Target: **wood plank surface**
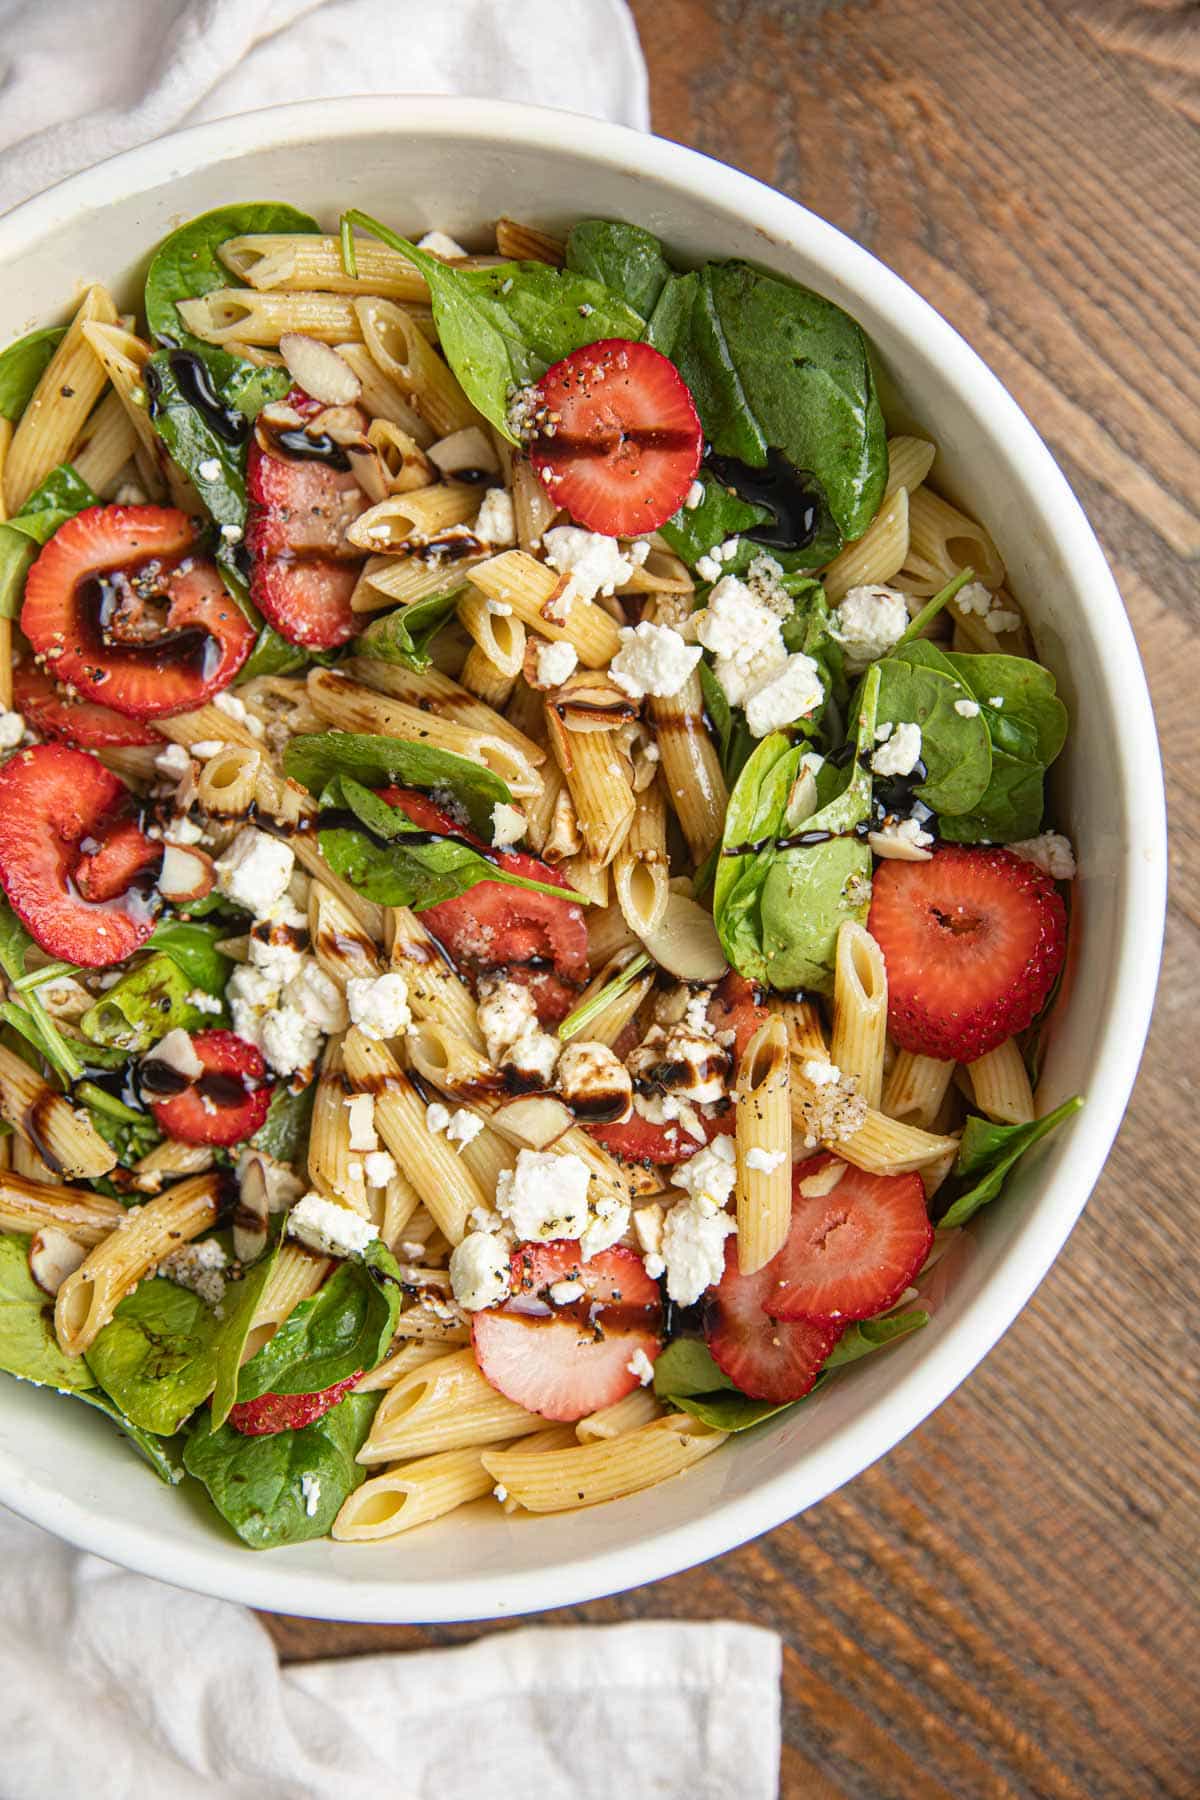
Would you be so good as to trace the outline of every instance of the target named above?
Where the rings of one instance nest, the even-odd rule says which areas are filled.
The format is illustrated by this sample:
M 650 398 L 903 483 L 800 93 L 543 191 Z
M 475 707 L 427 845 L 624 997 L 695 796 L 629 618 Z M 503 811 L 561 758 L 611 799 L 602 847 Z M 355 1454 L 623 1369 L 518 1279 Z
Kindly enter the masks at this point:
M 1146 1800 L 1200 1795 L 1200 1611 L 1197 1604 L 1198 1308 L 1195 1022 L 1200 1006 L 1200 626 L 1196 318 L 1200 263 L 1200 8 L 1164 0 L 634 0 L 651 72 L 655 129 L 762 177 L 853 234 L 934 302 L 999 373 L 1049 441 L 1099 531 L 1129 606 L 1155 696 L 1173 816 L 1173 889 L 1163 989 L 1143 1073 L 1106 1174 L 1067 1248 L 1028 1310 L 960 1392 L 883 1462 L 797 1521 L 701 1570 L 551 1618 L 728 1617 L 774 1626 L 786 1640 L 783 1793 L 818 1800 Z M 284 1657 L 300 1658 L 463 1641 L 489 1628 L 372 1627 L 267 1619 Z

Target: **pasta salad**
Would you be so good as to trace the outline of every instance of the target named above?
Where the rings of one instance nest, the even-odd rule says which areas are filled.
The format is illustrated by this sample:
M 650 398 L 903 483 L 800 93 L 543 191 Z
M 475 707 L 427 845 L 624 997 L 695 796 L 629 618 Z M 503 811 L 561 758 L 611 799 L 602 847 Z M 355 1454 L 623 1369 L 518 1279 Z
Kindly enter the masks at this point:
M 1044 780 L 1069 724 L 987 531 L 945 497 L 935 443 L 884 423 L 870 347 L 856 322 L 822 295 L 740 261 L 677 269 L 658 240 L 634 224 L 582 219 L 562 238 L 505 218 L 484 253 L 432 231 L 415 243 L 355 212 L 332 234 L 288 204 L 226 206 L 185 224 L 154 251 L 136 315 L 91 285 L 67 325 L 36 330 L 0 355 L 0 1116 L 0 1368 L 106 1412 L 165 1481 L 196 1481 L 246 1545 L 388 1538 L 476 1499 L 533 1514 L 589 1505 L 660 1482 L 930 1321 L 946 1253 L 1025 1150 L 1080 1104 L 1038 1108 L 1040 1043 L 1066 955 L 1071 844 L 1046 826 Z

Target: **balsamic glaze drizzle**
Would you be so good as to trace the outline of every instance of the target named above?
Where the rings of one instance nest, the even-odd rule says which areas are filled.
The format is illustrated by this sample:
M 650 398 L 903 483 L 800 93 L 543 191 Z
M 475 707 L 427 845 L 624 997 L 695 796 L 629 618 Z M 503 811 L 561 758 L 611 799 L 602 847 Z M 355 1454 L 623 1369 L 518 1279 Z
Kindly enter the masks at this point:
M 821 496 L 811 475 L 794 467 L 779 449 L 769 448 L 765 467 L 755 468 L 734 457 L 709 452 L 705 464 L 719 480 L 745 502 L 763 507 L 771 514 L 771 519 L 743 533 L 752 542 L 771 549 L 802 550 L 812 543 L 817 534 L 821 516 Z

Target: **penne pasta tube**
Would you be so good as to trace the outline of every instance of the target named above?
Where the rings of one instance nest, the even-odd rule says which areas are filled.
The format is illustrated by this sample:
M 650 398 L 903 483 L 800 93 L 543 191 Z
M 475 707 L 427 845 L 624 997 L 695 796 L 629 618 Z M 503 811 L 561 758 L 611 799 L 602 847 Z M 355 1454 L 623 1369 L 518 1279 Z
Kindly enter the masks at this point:
M 587 901 L 593 910 L 607 908 L 609 901 L 609 877 L 608 866 L 598 861 L 584 850 L 561 859 L 560 869 L 562 874 L 574 892 Z
M 140 448 L 142 455 L 138 467 L 156 471 L 160 489 L 165 484 L 173 504 L 190 513 L 199 514 L 203 509 L 192 484 L 166 455 L 151 421 L 144 383 L 144 370 L 151 353 L 151 345 L 120 325 L 94 321 L 82 326 L 84 338 L 101 365 L 124 412 L 135 439 L 134 449 Z
M 562 241 L 534 227 L 502 216 L 496 223 L 496 246 L 498 254 L 506 260 L 543 262 L 553 267 L 562 267 L 565 260 L 565 246 Z
M 346 1205 L 361 1218 L 370 1218 L 361 1154 L 350 1150 L 351 1124 L 350 1111 L 346 1103 L 350 1090 L 346 1079 L 342 1036 L 336 1033 L 327 1040 L 315 1094 L 308 1143 L 307 1169 L 310 1182 L 315 1190 L 330 1199 Z
M 722 838 L 729 795 L 718 755 L 706 728 L 700 676 L 694 671 L 678 692 L 669 698 L 649 698 L 646 704 L 660 758 L 666 792 L 696 866 L 703 862 Z M 679 625 L 689 608 L 676 601 L 659 599 L 652 615 L 659 624 Z
M 493 1479 L 482 1464 L 480 1448 L 448 1450 L 397 1466 L 367 1480 L 344 1501 L 329 1531 L 336 1541 L 361 1542 L 390 1538 L 445 1514 L 492 1491 Z
M 277 347 L 284 334 L 295 333 L 336 345 L 363 335 L 352 297 L 323 292 L 260 292 L 248 287 L 215 289 L 200 297 L 176 302 L 187 330 L 207 342 L 220 346 L 236 344 Z
M 885 497 L 889 497 L 901 487 L 912 493 L 926 481 L 937 455 L 937 445 L 930 441 L 913 435 L 896 435 L 888 439 L 888 476 Z
M 76 472 L 94 492 L 103 495 L 110 489 L 140 448 L 140 440 L 121 398 L 116 392 L 110 392 L 99 404 L 85 423 L 68 458 Z M 149 499 L 159 499 L 166 490 L 155 465 L 155 482 L 149 489 Z
M 410 545 L 420 545 L 474 519 L 479 509 L 479 491 L 469 484 L 445 481 L 392 494 L 357 516 L 347 529 L 346 535 L 350 542 L 369 554 L 403 554 Z
M 449 1241 L 457 1245 L 466 1233 L 468 1216 L 474 1208 L 487 1208 L 491 1201 L 443 1135 L 428 1130 L 424 1103 L 386 1045 L 366 1037 L 360 1029 L 353 1027 L 344 1040 L 345 1065 L 355 1088 L 375 1095 L 375 1127 L 400 1169 L 404 1172 Z
M 792 1160 L 792 1126 L 790 1104 L 790 1061 L 786 1021 L 774 1015 L 755 1032 L 741 1058 L 734 1088 L 738 1267 L 742 1274 L 754 1274 L 774 1257 L 787 1238 L 791 1216 Z
M 336 345 L 338 353 L 359 379 L 361 392 L 358 400 L 374 422 L 381 420 L 388 422 L 403 432 L 422 450 L 426 449 L 438 435 L 433 428 L 413 407 L 403 390 L 378 366 L 364 342 L 349 342 Z
M 514 457 L 512 467 L 512 492 L 517 543 L 522 552 L 530 555 L 541 547 L 543 535 L 555 519 L 559 510 L 548 495 L 544 484 L 540 481 L 525 457 Z
M 884 1087 L 882 1111 L 890 1117 L 927 1130 L 934 1124 L 954 1073 L 955 1064 L 902 1050 L 898 1052 Z
M 504 738 L 535 768 L 547 761 L 546 751 L 503 716 L 482 702 L 459 683 L 437 669 L 415 670 L 399 665 L 368 658 L 350 658 L 340 666 L 346 676 L 424 713 L 430 713 L 466 729 Z
M 570 580 L 521 550 L 509 550 L 485 560 L 472 570 L 471 581 L 488 597 L 508 605 L 525 624 L 549 639 L 572 643 L 582 663 L 595 670 L 606 667 L 619 648 L 618 625 L 595 601 L 569 598 Z
M 825 1147 L 856 1166 L 870 1173 L 895 1174 L 922 1170 L 948 1154 L 957 1154 L 958 1142 L 954 1137 L 927 1132 L 869 1109 L 863 1125 L 849 1137 L 825 1141 Z
M 526 1511 L 545 1513 L 569 1510 L 634 1493 L 681 1472 L 721 1445 L 727 1435 L 684 1413 L 669 1413 L 617 1438 L 597 1441 L 574 1448 L 523 1456 L 508 1450 L 490 1449 L 484 1452 L 483 1463 L 496 1482 Z
M 435 1344 L 413 1340 L 397 1344 L 374 1370 L 367 1372 L 354 1387 L 356 1392 L 380 1391 L 391 1386 L 402 1377 L 423 1366 L 444 1356 L 444 1350 Z
M 481 1051 L 483 1046 L 477 1023 L 477 1009 L 470 991 L 450 966 L 440 948 L 416 915 L 406 908 L 390 908 L 385 912 L 385 935 L 392 969 L 400 971 L 406 978 L 410 1008 L 415 1021 L 441 1024 L 469 1043 L 475 1049 Z
M 154 1194 L 160 1192 L 165 1178 L 204 1173 L 214 1166 L 214 1152 L 210 1146 L 186 1144 L 168 1138 L 134 1163 L 134 1186 L 139 1193 Z
M 814 1002 L 806 1000 L 790 1000 L 774 994 L 767 999 L 768 1008 L 783 1019 L 787 1028 L 790 1053 L 795 1060 L 810 1056 L 826 1058 L 828 1054 L 819 1009 Z
M 128 1208 L 114 1230 L 91 1250 L 80 1266 L 60 1285 L 55 1304 L 55 1330 L 61 1349 L 71 1355 L 84 1353 L 112 1316 L 120 1300 L 166 1256 L 216 1223 L 219 1210 L 219 1176 L 214 1172 L 189 1178 L 140 1206 Z
M 320 880 L 313 880 L 309 887 L 308 918 L 311 949 L 322 969 L 344 992 L 347 981 L 353 978 L 369 978 L 380 974 L 382 966 L 380 948 L 348 906 Z
M 1035 1105 L 1028 1074 L 1016 1040 L 1010 1039 L 967 1066 L 976 1107 L 989 1118 L 1005 1124 L 1027 1124 L 1035 1118 Z
M 473 644 L 464 663 L 460 677 L 463 686 L 486 704 L 499 712 L 505 707 L 512 694 L 517 681 L 517 674 L 505 675 L 478 644 Z
M 90 1123 L 85 1113 L 77 1113 L 65 1096 L 51 1087 L 33 1067 L 12 1051 L 0 1045 L 0 1113 L 25 1142 L 29 1144 L 54 1175 L 91 1180 L 107 1174 L 117 1164 L 117 1155 Z
M 858 1077 L 858 1090 L 871 1108 L 880 1108 L 883 1083 L 883 1068 L 887 1023 L 887 975 L 883 957 L 877 942 L 861 924 L 847 920 L 839 928 L 835 954 L 833 1019 L 830 1058 L 844 1073 Z
M 545 1428 L 546 1420 L 503 1396 L 485 1380 L 469 1348 L 449 1354 L 401 1376 L 387 1390 L 374 1418 L 370 1432 L 356 1459 L 367 1466 L 512 1439 Z
M 649 1423 L 663 1414 L 664 1408 L 655 1396 L 652 1387 L 642 1386 L 635 1389 L 619 1401 L 578 1421 L 575 1427 L 575 1435 L 579 1443 L 610 1440 Z
M 300 1303 L 316 1293 L 333 1267 L 333 1261 L 295 1242 L 285 1241 L 279 1250 L 257 1305 L 240 1359 L 243 1366 L 269 1340 Z
M 372 295 L 426 305 L 430 294 L 424 276 L 402 254 L 366 236 L 354 240 L 357 275 L 352 277 L 345 269 L 339 237 L 301 234 L 251 234 L 228 240 L 217 249 L 222 264 L 240 280 L 258 291 L 306 291 Z
M 83 1188 L 75 1188 L 31 1179 L 21 1174 L 5 1170 L 0 1176 L 0 1230 L 30 1235 L 46 1226 L 54 1226 L 66 1232 L 81 1244 L 94 1245 L 110 1234 L 125 1216 L 125 1210 L 118 1201 Z
M 117 313 L 110 296 L 102 286 L 89 286 L 78 309 L 50 359 L 15 429 L 4 465 L 4 504 L 9 516 L 18 512 L 46 476 L 66 458 L 106 386 L 106 375 L 86 341 L 83 328 L 91 322 L 116 323 Z
M 986 530 L 926 486 L 921 486 L 909 496 L 909 530 L 912 555 L 939 571 L 942 585 L 961 569 L 970 566 L 983 585 L 994 589 L 1004 585 L 1005 565 L 993 540 Z
M 526 628 L 515 615 L 497 612 L 497 604 L 472 587 L 468 587 L 458 602 L 457 611 L 460 622 L 495 673 L 501 677 L 515 677 L 522 672 L 526 647 Z M 472 686 L 464 675 L 465 686 Z M 508 689 L 511 694 L 511 680 Z
M 899 487 L 885 498 L 879 510 L 861 538 L 845 546 L 824 571 L 821 578 L 828 600 L 836 605 L 853 587 L 886 583 L 899 572 L 905 562 L 909 547 L 909 503 L 907 489 Z
M 606 732 L 568 732 L 553 707 L 546 707 L 546 720 L 550 745 L 569 789 L 588 858 L 603 868 L 613 861 L 629 833 L 636 809 L 629 765 L 612 735 Z
M 666 842 L 666 816 L 665 799 L 661 785 L 656 781 L 636 796 L 634 815 L 627 835 L 614 860 L 613 872 L 617 901 L 630 929 L 640 937 L 660 924 L 667 907 L 669 871 Z
M 423 546 L 403 556 L 382 556 L 368 560 L 351 595 L 351 607 L 354 612 L 370 613 L 403 605 L 441 593 L 457 593 L 482 557 L 461 555 L 446 561 L 446 543 L 439 546 Z M 467 539 L 459 538 L 457 543 L 465 543 Z
M 240 746 L 262 755 L 260 742 L 246 725 L 210 703 L 186 713 L 179 713 L 156 722 L 155 729 L 161 730 L 164 736 L 188 749 L 198 743 L 221 742 Z
M 438 438 L 479 422 L 477 414 L 449 367 L 424 336 L 415 317 L 390 300 L 371 296 L 353 301 L 357 329 L 343 334 L 350 337 L 361 336 L 378 368 L 399 388 L 418 415 L 428 423 Z

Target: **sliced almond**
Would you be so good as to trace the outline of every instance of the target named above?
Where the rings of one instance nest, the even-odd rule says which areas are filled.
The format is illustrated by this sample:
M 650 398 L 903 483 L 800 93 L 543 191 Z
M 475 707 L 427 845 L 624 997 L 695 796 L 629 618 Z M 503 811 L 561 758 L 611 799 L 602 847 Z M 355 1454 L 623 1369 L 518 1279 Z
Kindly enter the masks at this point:
M 871 831 L 867 835 L 866 842 L 873 853 L 883 859 L 898 860 L 912 862 L 923 862 L 932 860 L 932 849 L 916 845 L 902 838 L 882 832 Z
M 558 1140 L 574 1123 L 572 1114 L 561 1100 L 545 1095 L 520 1098 L 500 1106 L 492 1116 L 491 1124 L 513 1143 L 538 1150 L 544 1150 Z
M 703 906 L 681 893 L 670 891 L 661 921 L 652 931 L 641 934 L 641 942 L 658 965 L 686 982 L 712 983 L 722 979 L 729 968 L 711 915 Z
M 493 445 L 478 426 L 468 426 L 457 431 L 431 445 L 426 454 L 443 476 L 452 478 L 466 472 L 482 471 L 499 474 L 500 466 Z
M 314 399 L 327 406 L 350 406 L 360 398 L 361 380 L 332 346 L 300 333 L 287 332 L 280 337 L 279 348 L 291 378 Z
M 44 1226 L 31 1237 L 28 1255 L 31 1276 L 36 1284 L 49 1296 L 56 1296 L 61 1285 L 83 1262 L 87 1254 L 86 1248 L 56 1226 Z
M 193 902 L 206 896 L 214 886 L 215 876 L 212 858 L 197 848 L 166 844 L 157 886 L 163 897 L 171 902 Z
M 244 1264 L 254 1261 L 265 1247 L 268 1228 L 269 1200 L 267 1179 L 262 1165 L 257 1157 L 246 1158 L 239 1172 L 239 1205 L 234 1216 L 232 1239 L 235 1258 Z

